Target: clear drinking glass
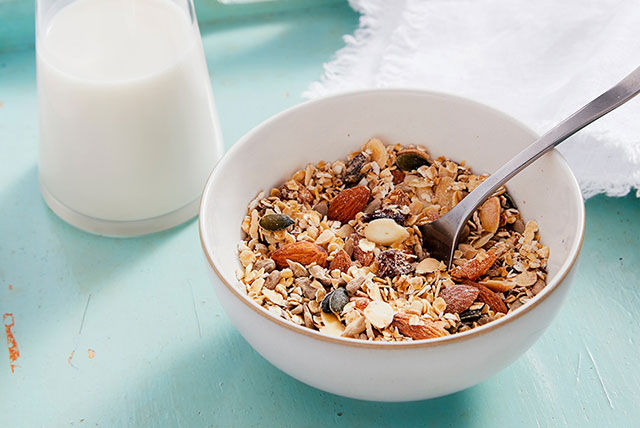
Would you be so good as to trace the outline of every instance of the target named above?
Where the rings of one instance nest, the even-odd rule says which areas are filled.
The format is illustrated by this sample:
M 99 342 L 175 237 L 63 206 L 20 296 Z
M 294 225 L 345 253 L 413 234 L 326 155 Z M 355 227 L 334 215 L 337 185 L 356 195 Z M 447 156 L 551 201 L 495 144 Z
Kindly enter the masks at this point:
M 200 35 L 191 0 L 36 0 L 36 44 L 39 120 L 39 175 L 41 192 L 49 207 L 60 217 L 74 226 L 94 233 L 116 236 L 132 236 L 161 230 L 177 225 L 196 215 L 201 192 L 207 177 L 224 150 Z

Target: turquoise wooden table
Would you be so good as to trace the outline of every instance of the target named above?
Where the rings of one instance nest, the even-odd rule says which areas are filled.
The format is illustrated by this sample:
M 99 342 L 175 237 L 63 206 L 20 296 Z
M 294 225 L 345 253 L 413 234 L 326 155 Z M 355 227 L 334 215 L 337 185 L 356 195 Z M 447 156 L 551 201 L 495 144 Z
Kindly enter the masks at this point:
M 36 177 L 36 101 L 31 2 L 20 0 L 0 2 L 0 77 L 0 314 L 4 314 L 4 338 L 0 339 L 0 427 L 62 426 L 303 427 L 336 426 L 596 426 L 639 427 L 640 415 L 640 200 L 632 196 L 618 199 L 599 197 L 588 200 L 586 236 L 576 283 L 561 314 L 537 344 L 509 368 L 476 387 L 436 400 L 398 404 L 385 404 L 350 400 L 315 390 L 281 373 L 255 353 L 233 328 L 217 303 L 201 254 L 196 222 L 192 221 L 173 230 L 136 239 L 111 239 L 88 235 L 65 224 L 49 211 L 39 195 Z M 253 126 L 274 113 L 301 101 L 300 93 L 322 73 L 322 64 L 342 45 L 341 36 L 355 29 L 359 17 L 340 1 L 284 1 L 254 6 L 223 6 L 197 1 L 206 53 L 227 147 Z

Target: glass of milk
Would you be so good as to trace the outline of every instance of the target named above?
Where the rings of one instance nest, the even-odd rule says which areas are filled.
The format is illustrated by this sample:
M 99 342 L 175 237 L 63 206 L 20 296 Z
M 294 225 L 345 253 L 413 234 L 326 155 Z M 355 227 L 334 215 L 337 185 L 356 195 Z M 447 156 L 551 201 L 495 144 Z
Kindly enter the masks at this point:
M 47 204 L 62 219 L 83 230 L 109 236 L 134 236 L 170 228 L 197 215 L 200 196 L 207 177 L 224 150 L 201 40 L 191 0 L 36 0 L 36 52 L 39 114 L 39 176 L 41 192 Z

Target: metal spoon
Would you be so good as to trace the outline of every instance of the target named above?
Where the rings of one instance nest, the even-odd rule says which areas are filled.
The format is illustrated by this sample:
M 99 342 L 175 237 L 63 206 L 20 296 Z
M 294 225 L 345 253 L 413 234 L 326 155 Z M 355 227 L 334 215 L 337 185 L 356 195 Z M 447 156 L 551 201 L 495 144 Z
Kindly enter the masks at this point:
M 628 101 L 640 92 L 640 66 L 615 86 L 596 98 L 550 130 L 506 163 L 484 181 L 444 216 L 433 222 L 420 226 L 423 240 L 423 246 L 430 252 L 431 256 L 444 261 L 450 270 L 454 252 L 458 245 L 463 228 L 475 210 L 484 202 L 502 185 L 523 169 L 528 166 L 544 154 L 581 129 Z

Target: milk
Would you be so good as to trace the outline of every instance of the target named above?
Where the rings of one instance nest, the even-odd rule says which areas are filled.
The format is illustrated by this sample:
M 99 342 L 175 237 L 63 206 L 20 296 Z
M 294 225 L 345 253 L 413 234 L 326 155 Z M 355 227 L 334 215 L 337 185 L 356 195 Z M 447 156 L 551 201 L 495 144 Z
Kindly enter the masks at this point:
M 39 172 L 42 189 L 51 207 L 58 204 L 72 212 L 98 220 L 122 222 L 150 219 L 169 214 L 190 204 L 194 207 L 188 217 L 194 215 L 205 180 L 222 152 L 221 142 L 209 79 L 197 25 L 191 22 L 187 11 L 171 0 L 77 0 L 51 13 L 39 30 L 37 45 L 37 70 L 39 105 Z

